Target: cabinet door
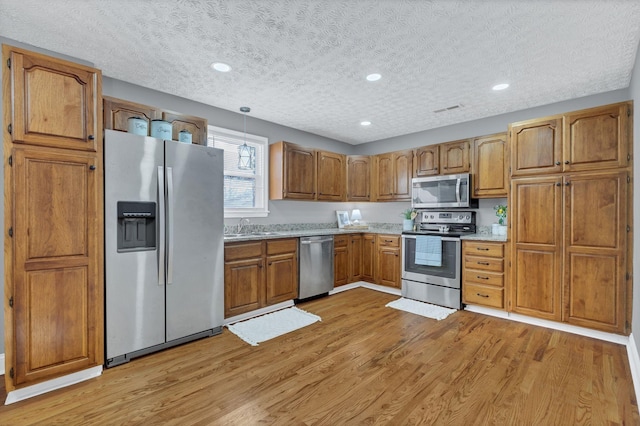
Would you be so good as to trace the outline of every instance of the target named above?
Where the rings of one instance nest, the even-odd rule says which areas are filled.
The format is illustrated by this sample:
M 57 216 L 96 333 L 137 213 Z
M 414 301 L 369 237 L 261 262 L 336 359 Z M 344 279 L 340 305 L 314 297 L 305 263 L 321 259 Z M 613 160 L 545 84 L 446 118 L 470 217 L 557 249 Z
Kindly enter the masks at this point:
M 393 153 L 386 153 L 384 154 L 380 154 L 375 157 L 376 165 L 376 174 L 374 178 L 376 182 L 376 199 L 382 201 L 393 200 L 395 195 L 394 188 L 395 179 L 394 158 Z
M 370 156 L 347 156 L 347 201 L 370 201 L 371 185 Z
M 340 286 L 349 283 L 349 238 L 345 235 L 334 237 L 334 286 Z
M 506 197 L 508 190 L 508 174 L 507 137 L 506 132 L 494 135 L 488 136 L 473 139 L 473 165 L 472 169 L 473 173 L 473 193 L 475 198 L 489 198 Z
M 97 139 L 101 137 L 102 127 L 101 74 L 99 70 L 71 63 L 35 53 L 20 50 L 11 52 L 11 74 L 12 94 L 11 123 L 12 129 L 11 134 L 12 142 L 89 151 L 97 151 Z
M 623 333 L 625 326 L 625 301 L 628 297 L 625 293 L 626 273 L 627 221 L 627 172 L 610 172 L 565 176 L 565 227 L 564 260 L 565 280 L 564 285 L 565 315 L 563 320 L 576 325 L 612 332 Z
M 316 155 L 317 157 L 317 200 L 340 201 L 346 200 L 345 187 L 346 155 L 323 151 L 318 151 Z
M 172 124 L 172 139 L 178 142 L 180 131 L 185 130 L 192 134 L 192 143 L 206 146 L 208 133 L 207 124 L 207 120 L 203 118 L 185 115 L 177 113 L 164 111 L 162 114 L 162 119 Z
M 363 239 L 361 234 L 352 234 L 349 239 L 350 248 L 349 259 L 349 282 L 354 282 L 362 280 L 363 262 L 362 253 Z
M 565 128 L 563 158 L 563 166 L 565 171 L 576 171 L 627 167 L 629 152 L 628 148 L 629 122 L 628 116 L 631 110 L 631 105 L 627 103 L 623 103 L 574 112 L 565 116 Z
M 541 318 L 557 321 L 561 320 L 561 282 L 562 260 L 562 179 L 559 175 L 552 177 L 512 179 L 512 222 L 511 226 L 512 240 L 512 295 L 510 303 L 512 311 Z
M 15 385 L 30 384 L 98 365 L 103 364 L 103 294 L 102 253 L 103 239 L 101 177 L 102 171 L 93 154 L 51 152 L 46 149 L 13 149 L 13 195 L 14 199 L 13 236 L 13 320 L 15 344 Z
M 315 152 L 314 150 L 287 143 L 284 147 L 284 197 L 291 199 L 303 199 L 312 200 L 316 198 L 316 175 Z
M 415 177 L 419 177 L 435 175 L 439 175 L 439 145 L 432 145 L 419 148 L 416 150 L 415 161 Z
M 258 309 L 265 305 L 263 258 L 259 257 L 225 262 L 224 271 L 225 294 L 224 298 L 225 312 L 225 318 L 231 317 L 237 315 Z
M 452 142 L 441 144 L 440 149 L 441 157 L 440 161 L 442 174 L 456 174 L 469 172 L 470 168 L 470 161 L 469 156 L 470 144 L 468 140 L 464 140 L 460 141 Z
M 400 259 L 399 255 L 400 251 L 398 248 L 380 247 L 378 251 L 378 268 L 376 280 L 377 283 L 382 285 L 400 288 Z
M 395 178 L 394 189 L 394 195 L 393 199 L 397 201 L 407 201 L 411 199 L 413 160 L 413 150 L 406 150 L 404 151 L 398 151 L 394 153 L 393 162 L 394 160 L 394 174 Z
M 109 97 L 104 97 L 103 105 L 104 107 L 104 128 L 114 130 L 126 132 L 128 129 L 128 118 L 137 117 L 143 119 L 147 122 L 147 134 L 149 134 L 151 126 L 151 121 L 160 117 L 160 112 L 152 107 L 144 105 Z
M 266 304 L 270 305 L 290 300 L 296 299 L 298 294 L 298 275 L 297 266 L 298 262 L 296 252 L 267 256 L 266 260 L 267 264 L 266 272 Z
M 509 125 L 509 132 L 511 155 L 511 176 L 519 176 L 558 173 L 562 171 L 561 157 L 562 153 L 562 117 L 557 116 L 548 118 L 530 120 Z
M 376 234 L 364 234 L 362 242 L 362 271 L 360 279 L 369 282 L 375 282 L 375 269 L 376 261 L 375 263 L 376 247 Z

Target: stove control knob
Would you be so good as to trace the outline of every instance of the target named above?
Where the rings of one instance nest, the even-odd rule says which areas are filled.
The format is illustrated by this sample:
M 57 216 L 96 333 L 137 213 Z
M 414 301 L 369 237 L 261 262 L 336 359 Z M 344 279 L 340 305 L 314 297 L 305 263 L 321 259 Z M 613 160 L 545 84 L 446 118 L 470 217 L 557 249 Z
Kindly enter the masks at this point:
M 465 215 L 460 214 L 458 218 L 458 220 L 463 220 L 464 216 Z
M 466 218 L 468 220 L 470 220 L 470 215 L 467 215 Z

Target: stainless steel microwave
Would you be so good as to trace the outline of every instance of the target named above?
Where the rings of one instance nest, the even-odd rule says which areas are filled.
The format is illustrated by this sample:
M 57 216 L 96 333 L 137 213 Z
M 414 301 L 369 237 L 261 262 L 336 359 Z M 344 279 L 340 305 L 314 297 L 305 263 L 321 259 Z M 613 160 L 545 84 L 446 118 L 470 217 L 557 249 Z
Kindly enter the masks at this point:
M 471 198 L 471 174 L 461 174 L 432 176 L 412 179 L 412 208 L 424 209 L 429 208 L 474 208 L 478 206 L 478 200 Z

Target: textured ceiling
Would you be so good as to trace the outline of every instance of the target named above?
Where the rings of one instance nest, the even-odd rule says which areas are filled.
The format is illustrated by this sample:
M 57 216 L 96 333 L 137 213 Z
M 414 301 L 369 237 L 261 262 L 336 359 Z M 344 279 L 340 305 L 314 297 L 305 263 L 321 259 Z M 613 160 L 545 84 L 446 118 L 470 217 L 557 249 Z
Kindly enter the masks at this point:
M 640 36 L 640 0 L 530 0 L 526 1 L 386 0 L 303 1 L 187 0 L 0 0 L 0 35 L 94 63 L 104 75 L 237 112 L 240 106 L 250 106 L 251 116 L 354 144 L 362 143 L 574 98 L 628 87 Z M 211 71 L 210 64 L 216 61 L 228 62 L 234 70 L 225 74 Z M 511 84 L 508 90 L 494 93 L 490 87 L 503 81 Z M 382 79 L 373 83 L 365 81 L 366 74 L 380 72 Z M 455 105 L 462 107 L 439 113 L 432 112 Z M 361 127 L 361 120 L 371 120 L 372 126 Z

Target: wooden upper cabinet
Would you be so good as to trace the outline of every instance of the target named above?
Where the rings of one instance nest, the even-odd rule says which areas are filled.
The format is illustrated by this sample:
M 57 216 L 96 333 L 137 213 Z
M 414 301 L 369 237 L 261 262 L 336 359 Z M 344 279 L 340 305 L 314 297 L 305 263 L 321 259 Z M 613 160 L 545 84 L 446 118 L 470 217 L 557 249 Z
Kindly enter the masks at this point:
M 562 124 L 563 120 L 561 116 L 556 116 L 539 119 L 530 120 L 509 125 L 509 131 L 511 155 L 511 176 L 518 176 L 557 173 L 562 171 Z
M 416 149 L 415 156 L 415 170 L 414 177 L 421 177 L 435 175 L 439 175 L 439 151 L 440 145 L 429 145 L 431 146 L 426 146 Z
M 458 141 L 440 144 L 440 165 L 442 174 L 451 174 L 466 173 L 470 171 L 470 144 L 469 140 L 462 140 Z
M 410 200 L 412 188 L 412 179 L 413 175 L 412 171 L 413 167 L 413 150 L 405 150 L 403 151 L 398 151 L 394 153 L 394 166 L 395 180 L 394 199 L 398 201 L 405 200 Z
M 376 200 L 381 201 L 401 201 L 410 200 L 413 160 L 413 150 L 404 150 L 381 154 L 375 156 L 375 188 Z
M 507 147 L 507 133 L 500 133 L 498 134 L 475 138 L 473 142 L 472 164 L 473 163 L 472 171 L 473 194 L 474 198 L 494 198 L 507 196 L 509 183 L 508 178 L 508 167 L 509 161 Z
M 102 128 L 101 74 L 100 70 L 12 47 L 10 55 L 12 94 L 11 107 L 11 131 L 12 142 L 77 150 L 96 151 L 98 140 L 101 136 Z
M 347 156 L 347 201 L 370 201 L 371 187 L 371 162 L 369 156 Z
M 269 196 L 271 200 L 291 199 L 312 200 L 316 199 L 316 151 L 311 149 L 287 142 L 281 141 L 269 145 L 269 160 L 270 164 L 269 171 Z
M 104 120 L 104 128 L 112 130 L 127 132 L 128 128 L 128 119 L 134 117 L 144 119 L 147 123 L 147 135 L 150 135 L 151 121 L 155 119 L 161 118 L 161 112 L 156 108 L 119 99 L 104 96 L 103 100 Z
M 629 131 L 629 117 L 631 113 L 631 102 L 604 106 L 570 113 L 565 115 L 565 125 L 563 157 L 563 171 L 577 171 L 626 167 L 630 156 L 628 145 Z
M 185 130 L 192 134 L 192 143 L 207 146 L 207 134 L 208 136 L 207 120 L 203 118 L 186 115 L 167 111 L 162 111 L 162 119 L 172 124 L 172 140 L 178 141 L 180 131 Z
M 31 384 L 102 364 L 103 360 L 103 338 L 102 223 L 102 173 L 95 154 L 68 150 L 44 150 L 34 147 L 13 148 L 12 184 L 14 205 L 13 278 L 11 294 L 14 299 L 12 329 L 15 342 L 15 374 L 12 379 L 14 385 Z
M 316 155 L 317 163 L 317 200 L 334 201 L 346 201 L 345 177 L 346 169 L 346 155 L 323 151 L 317 151 Z

